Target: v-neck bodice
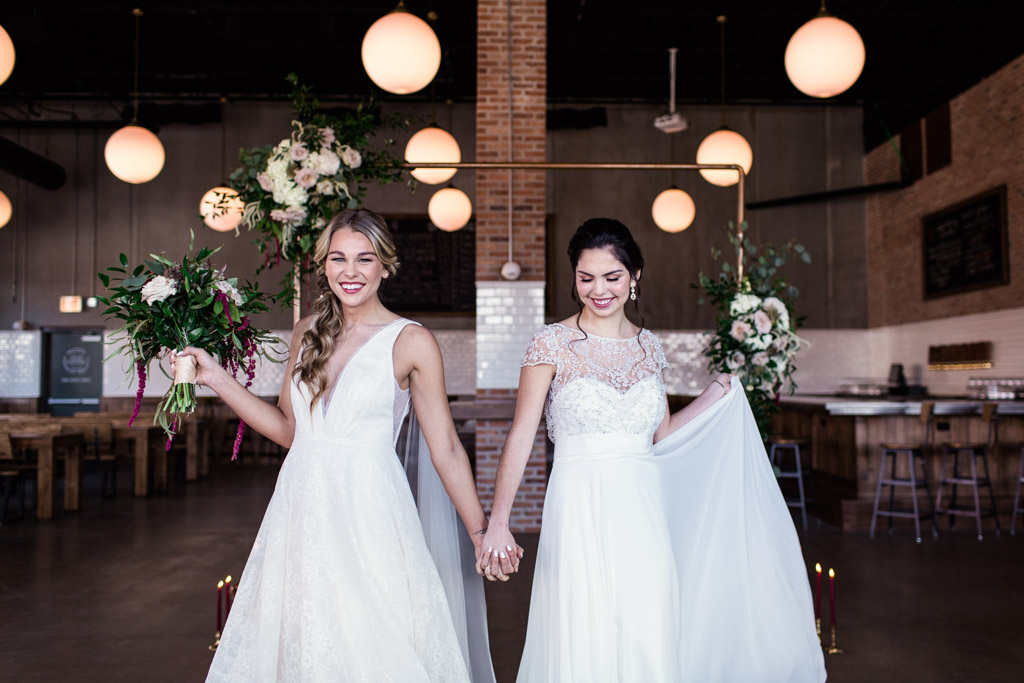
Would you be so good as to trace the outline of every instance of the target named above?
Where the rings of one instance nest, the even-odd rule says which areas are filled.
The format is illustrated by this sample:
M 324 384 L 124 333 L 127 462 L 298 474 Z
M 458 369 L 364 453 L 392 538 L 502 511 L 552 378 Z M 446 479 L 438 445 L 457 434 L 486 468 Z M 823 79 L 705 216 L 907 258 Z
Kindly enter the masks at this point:
M 294 378 L 291 386 L 293 407 L 296 420 L 296 435 L 335 439 L 351 439 L 394 444 L 398 428 L 407 413 L 409 402 L 409 390 L 400 390 L 394 376 L 393 346 L 400 332 L 409 324 L 417 324 L 405 319 L 398 319 L 378 330 L 353 352 L 335 380 L 334 386 L 317 402 L 323 405 L 311 406 L 311 393 L 307 385 Z

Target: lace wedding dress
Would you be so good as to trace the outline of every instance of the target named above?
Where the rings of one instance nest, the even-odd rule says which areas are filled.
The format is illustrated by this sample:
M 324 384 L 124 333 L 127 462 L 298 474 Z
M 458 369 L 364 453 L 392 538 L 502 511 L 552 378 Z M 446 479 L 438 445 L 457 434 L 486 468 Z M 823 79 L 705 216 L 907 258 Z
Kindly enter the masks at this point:
M 735 380 L 729 394 L 655 446 L 651 441 L 667 409 L 662 371 L 668 365 L 656 335 L 645 329 L 638 339 L 610 339 L 582 333 L 557 323 L 540 329 L 532 341 L 523 365 L 550 364 L 557 367 L 545 410 L 548 433 L 555 443 L 554 465 L 546 494 L 525 648 L 519 671 L 518 683 L 632 683 L 824 681 L 824 663 L 814 626 L 809 584 L 794 525 L 772 472 L 741 386 Z
M 439 683 L 470 682 L 465 645 L 459 642 L 443 584 L 427 546 L 409 483 L 395 450 L 396 436 L 409 407 L 409 391 L 400 391 L 394 378 L 393 344 L 409 320 L 397 320 L 381 329 L 353 354 L 342 371 L 327 404 L 317 403 L 311 412 L 309 387 L 294 380 L 290 388 L 296 423 L 294 439 L 245 568 L 207 680 L 253 683 L 262 681 Z M 488 658 L 475 681 L 494 681 Z M 429 467 L 429 454 L 420 460 L 420 468 Z M 466 562 L 472 568 L 472 549 Z

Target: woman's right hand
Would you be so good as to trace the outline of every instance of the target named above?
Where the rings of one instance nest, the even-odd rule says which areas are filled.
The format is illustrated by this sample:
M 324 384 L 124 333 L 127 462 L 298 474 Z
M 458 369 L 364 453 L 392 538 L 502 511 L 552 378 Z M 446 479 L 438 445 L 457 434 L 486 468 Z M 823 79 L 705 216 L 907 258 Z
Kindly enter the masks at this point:
M 216 389 L 217 381 L 229 375 L 206 350 L 193 347 L 186 347 L 178 351 L 171 351 L 169 357 L 173 376 L 173 371 L 178 358 L 185 356 L 193 356 L 196 361 L 196 384 L 207 386 Z
M 492 581 L 500 580 L 507 581 L 511 574 L 518 572 L 519 565 L 523 552 L 506 525 L 491 524 L 485 534 L 479 549 L 476 566 L 477 573 Z

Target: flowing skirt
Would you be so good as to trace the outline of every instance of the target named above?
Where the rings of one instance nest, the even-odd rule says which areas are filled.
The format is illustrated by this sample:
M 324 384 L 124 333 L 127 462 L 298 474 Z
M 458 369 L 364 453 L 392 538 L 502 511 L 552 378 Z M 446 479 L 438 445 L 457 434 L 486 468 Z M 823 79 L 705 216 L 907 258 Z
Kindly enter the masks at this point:
M 734 391 L 655 447 L 638 435 L 589 435 L 559 438 L 546 500 L 524 653 L 518 683 L 669 682 L 818 683 L 826 679 L 824 661 L 815 630 L 809 581 L 794 525 L 770 466 L 742 389 L 734 383 Z
M 393 448 L 337 439 L 297 435 L 278 477 L 278 481 L 238 587 L 237 594 L 207 680 L 247 682 L 278 681 L 362 681 L 406 683 L 468 682 L 469 678 L 442 585 L 427 548 L 411 491 Z

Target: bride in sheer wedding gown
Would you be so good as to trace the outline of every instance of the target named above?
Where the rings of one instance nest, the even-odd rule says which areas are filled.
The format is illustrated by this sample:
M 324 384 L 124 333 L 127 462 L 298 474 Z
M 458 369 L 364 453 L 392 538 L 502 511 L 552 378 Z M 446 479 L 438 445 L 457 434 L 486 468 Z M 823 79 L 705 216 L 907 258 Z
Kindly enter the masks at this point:
M 506 524 L 542 412 L 556 452 L 545 501 L 524 652 L 519 669 L 518 683 L 631 683 L 824 681 L 824 663 L 814 626 L 809 585 L 794 526 L 767 459 L 740 383 L 722 374 L 684 410 L 669 416 L 662 370 L 668 366 L 657 336 L 626 319 L 624 304 L 636 296 L 643 260 L 628 230 L 619 222 L 596 218 L 580 227 L 569 246 L 581 314 L 542 328 L 534 335 L 523 362 L 515 417 L 500 461 L 493 509 L 478 561 L 494 570 L 516 571 L 517 558 L 494 557 L 494 550 L 512 543 Z
M 431 333 L 383 308 L 376 288 L 397 270 L 397 256 L 383 219 L 367 210 L 348 210 L 338 215 L 325 229 L 316 249 L 322 295 L 313 314 L 295 327 L 280 407 L 268 405 L 245 390 L 206 353 L 188 347 L 175 355 L 198 358 L 198 381 L 214 389 L 249 425 L 290 448 L 246 565 L 207 680 L 236 682 L 287 681 L 430 683 L 493 683 L 481 581 L 472 570 L 473 549 L 460 567 L 458 539 L 445 541 L 442 530 L 421 517 L 395 448 L 398 431 L 412 401 L 431 453 L 420 460 L 420 482 L 426 472 L 437 481 L 437 493 L 420 490 L 420 498 L 433 497 L 454 528 L 455 509 L 478 545 L 486 523 L 469 466 L 448 412 L 440 353 Z M 445 559 L 438 547 L 447 542 L 453 558 Z

